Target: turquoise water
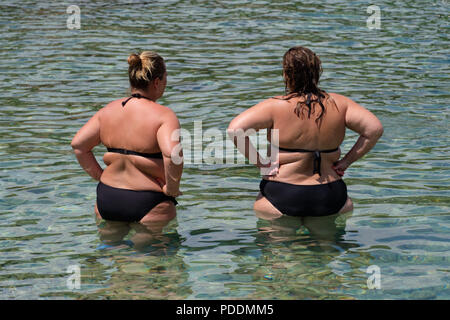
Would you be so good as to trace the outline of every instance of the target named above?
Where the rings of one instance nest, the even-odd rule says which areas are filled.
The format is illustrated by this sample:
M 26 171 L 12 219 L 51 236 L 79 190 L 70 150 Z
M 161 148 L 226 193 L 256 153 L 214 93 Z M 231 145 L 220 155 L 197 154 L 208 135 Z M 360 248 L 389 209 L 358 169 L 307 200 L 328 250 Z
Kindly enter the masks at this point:
M 366 27 L 368 1 L 287 2 L 281 1 L 165 1 L 141 4 L 124 0 L 110 4 L 106 1 L 51 2 L 25 1 L 2 1 L 0 13 L 0 96 L 2 101 L 0 127 L 0 299 L 330 299 L 450 299 L 449 142 L 448 118 L 449 84 L 449 4 L 445 1 L 376 1 L 381 10 L 380 30 Z M 347 95 L 373 111 L 383 123 L 386 132 L 371 153 L 348 169 L 345 179 L 356 208 L 351 215 L 302 221 L 287 217 L 271 222 L 257 218 L 251 208 L 261 179 L 257 170 L 249 165 L 187 164 L 183 176 L 177 218 L 166 226 L 149 230 L 136 225 L 129 228 L 101 223 L 97 225 L 93 213 L 96 183 L 79 167 L 69 145 L 72 137 L 94 112 L 113 99 L 127 95 L 127 56 L 135 50 L 156 49 L 168 61 L 168 87 L 161 102 L 177 112 L 183 128 L 193 132 L 194 121 L 202 121 L 204 130 L 215 128 L 223 131 L 234 116 L 262 99 L 282 93 L 281 56 L 289 47 L 300 44 L 312 48 L 323 60 L 322 88 Z M 81 8 L 81 29 L 68 29 L 66 8 L 73 3 Z M 71 290 L 67 285 L 69 265 L 81 266 L 81 288 Z M 381 289 L 369 289 L 367 267 L 379 266 Z M 342 149 L 347 152 L 358 137 L 348 130 Z M 100 162 L 105 148 L 100 146 L 94 150 Z

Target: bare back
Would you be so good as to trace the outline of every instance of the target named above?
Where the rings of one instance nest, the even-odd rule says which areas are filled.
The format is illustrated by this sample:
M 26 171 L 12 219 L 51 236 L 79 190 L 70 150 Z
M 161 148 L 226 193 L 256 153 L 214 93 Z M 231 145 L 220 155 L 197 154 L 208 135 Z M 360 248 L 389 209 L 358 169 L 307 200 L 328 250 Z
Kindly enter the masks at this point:
M 161 152 L 158 142 L 157 135 L 158 131 L 165 119 L 169 116 L 174 115 L 170 109 L 155 102 L 142 99 L 130 99 L 123 108 L 121 102 L 127 99 L 120 99 L 112 102 L 102 109 L 99 119 L 100 125 L 100 140 L 106 147 L 115 148 L 120 148 L 143 153 L 156 153 Z M 116 153 L 106 152 L 103 158 L 104 162 L 107 166 L 100 179 L 105 184 L 118 188 L 138 190 L 148 190 L 161 191 L 160 185 L 155 179 L 164 179 L 164 165 L 162 159 L 152 159 L 134 155 L 127 155 Z
M 287 100 L 271 99 L 274 101 L 276 110 L 273 114 L 273 129 L 279 129 L 279 146 L 284 148 L 293 149 L 322 150 L 327 150 L 334 149 L 340 146 L 345 136 L 345 118 L 346 106 L 337 99 L 333 94 L 329 94 L 331 98 L 322 100 L 326 111 L 321 118 L 320 125 L 315 121 L 322 111 L 318 103 L 313 104 L 312 110 L 310 118 L 297 116 L 294 111 L 298 101 L 303 98 L 296 97 Z M 269 179 L 295 184 L 303 184 L 308 185 L 326 183 L 332 182 L 340 178 L 332 168 L 333 163 L 340 159 L 340 148 L 335 152 L 321 154 L 321 176 L 313 173 L 313 153 L 309 152 L 288 152 L 280 150 L 280 166 L 278 176 Z M 332 103 L 332 98 L 335 103 Z

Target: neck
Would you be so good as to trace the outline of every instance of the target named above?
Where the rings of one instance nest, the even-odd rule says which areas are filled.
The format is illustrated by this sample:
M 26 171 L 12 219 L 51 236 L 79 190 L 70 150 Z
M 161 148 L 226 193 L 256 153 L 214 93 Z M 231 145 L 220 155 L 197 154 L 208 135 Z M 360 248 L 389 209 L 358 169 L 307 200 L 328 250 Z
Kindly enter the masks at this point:
M 148 98 L 149 99 L 155 102 L 158 98 L 154 92 L 145 91 L 141 89 L 132 89 L 131 92 L 133 94 L 139 93 L 141 95 Z

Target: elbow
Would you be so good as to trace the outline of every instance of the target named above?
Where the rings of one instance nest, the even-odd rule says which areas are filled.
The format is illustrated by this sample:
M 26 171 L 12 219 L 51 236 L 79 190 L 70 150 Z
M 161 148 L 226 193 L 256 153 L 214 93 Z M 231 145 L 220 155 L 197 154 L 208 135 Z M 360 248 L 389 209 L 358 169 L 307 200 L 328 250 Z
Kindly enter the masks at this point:
M 171 154 L 168 156 L 163 153 L 164 162 L 169 161 L 168 163 L 170 164 L 171 163 L 177 166 L 179 166 L 183 167 L 184 165 L 184 157 L 182 147 L 180 142 L 176 147 L 173 148 Z
M 80 147 L 75 138 L 71 141 L 71 147 L 76 154 L 80 149 Z
M 72 148 L 76 155 L 77 154 L 81 152 L 81 146 L 75 137 L 71 142 L 71 146 Z
M 233 132 L 237 129 L 236 123 L 234 119 L 229 123 L 227 130 L 228 133 Z
M 381 123 L 379 123 L 379 125 L 375 128 L 374 132 L 374 136 L 377 140 L 383 135 L 384 131 L 384 129 Z
M 244 131 L 244 128 L 236 121 L 235 120 L 237 119 L 235 119 L 231 121 L 227 129 L 227 133 L 229 137 L 233 139 L 235 137 L 239 134 L 239 133 Z
M 74 138 L 71 142 L 71 146 L 73 150 L 74 150 L 78 149 L 78 145 L 76 141 L 75 140 Z
M 371 140 L 377 141 L 383 134 L 384 130 L 382 125 L 381 122 L 377 121 L 366 128 L 364 135 L 363 133 L 362 135 Z
M 71 141 L 71 146 L 76 156 L 78 156 L 84 153 L 86 153 L 90 151 L 91 150 L 86 150 L 79 141 L 75 138 Z
M 228 128 L 227 131 L 228 137 L 232 139 L 236 136 L 236 131 L 237 133 L 236 129 L 232 128 Z
M 236 131 L 237 129 L 231 125 L 231 122 L 227 129 L 227 133 L 229 138 L 233 139 L 234 135 L 235 137 Z
M 362 135 L 371 141 L 375 142 L 379 140 L 382 135 L 384 131 L 383 127 L 381 125 L 376 127 L 371 128 L 371 130 L 366 132 L 367 133 Z
M 242 118 L 242 117 L 237 116 L 239 117 L 235 117 L 229 124 L 228 127 L 228 131 L 232 131 L 243 130 L 247 129 L 245 127 L 245 122 Z

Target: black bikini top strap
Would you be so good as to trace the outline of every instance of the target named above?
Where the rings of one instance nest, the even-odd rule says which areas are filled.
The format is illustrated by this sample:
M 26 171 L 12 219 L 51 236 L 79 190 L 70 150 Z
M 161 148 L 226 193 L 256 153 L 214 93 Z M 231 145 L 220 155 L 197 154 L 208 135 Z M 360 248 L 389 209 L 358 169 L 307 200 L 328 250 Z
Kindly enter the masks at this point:
M 286 148 L 278 147 L 278 149 L 282 151 L 293 152 L 314 152 L 314 150 L 300 149 L 294 149 Z
M 321 165 L 321 152 L 319 151 L 314 151 L 314 161 L 313 174 L 318 173 L 320 177 L 321 175 L 321 169 L 320 171 Z
M 109 152 L 118 153 L 126 155 L 134 155 L 141 156 L 147 158 L 156 158 L 161 159 L 163 158 L 162 153 L 153 153 L 151 154 L 147 153 L 143 153 L 125 149 L 117 148 L 111 148 L 107 147 L 107 151 Z
M 132 98 L 134 97 L 129 97 L 129 98 L 122 102 L 122 107 L 124 107 L 127 102 Z
M 339 150 L 339 147 L 338 147 L 334 149 L 323 150 L 319 150 L 320 153 L 331 153 Z
M 329 153 L 337 151 L 340 148 L 338 147 L 334 149 L 322 150 L 318 150 L 314 151 L 314 161 L 313 174 L 318 173 L 320 177 L 321 175 L 321 153 Z
M 329 153 L 337 151 L 340 148 L 338 147 L 334 149 L 322 150 L 317 150 L 299 149 L 293 149 L 278 147 L 278 149 L 282 151 L 295 152 L 316 152 L 316 151 L 320 153 Z
M 151 101 L 153 101 L 153 100 L 149 98 L 138 93 L 133 93 L 135 94 L 132 94 L 129 98 L 122 102 L 122 106 L 124 107 L 127 102 L 131 99 L 134 98 L 139 98 L 137 99 L 143 98 L 147 99 Z
M 320 150 L 295 149 L 290 149 L 279 147 L 279 150 L 291 152 L 310 152 L 314 153 L 314 160 L 313 174 L 318 173 L 320 177 L 321 175 L 321 153 L 331 153 L 336 151 L 340 148 L 338 147 L 334 149 Z

